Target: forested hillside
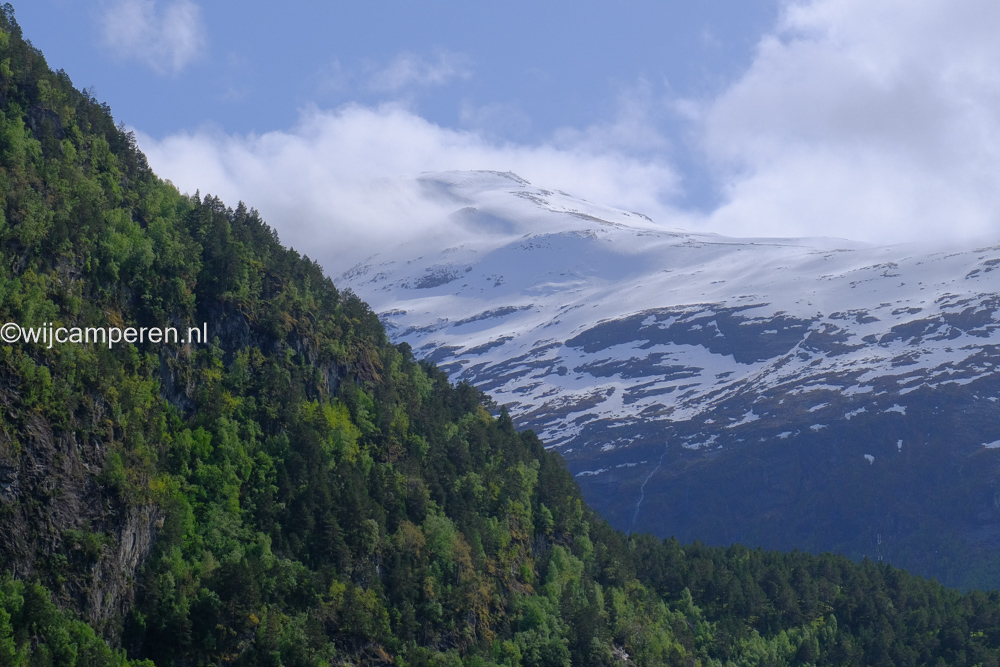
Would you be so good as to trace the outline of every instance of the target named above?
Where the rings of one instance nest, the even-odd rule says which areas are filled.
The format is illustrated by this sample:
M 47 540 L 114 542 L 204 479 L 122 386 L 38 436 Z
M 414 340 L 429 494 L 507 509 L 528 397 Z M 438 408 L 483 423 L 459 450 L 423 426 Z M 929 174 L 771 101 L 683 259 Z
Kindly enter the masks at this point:
M 283 246 L 257 213 L 240 203 L 234 210 L 212 196 L 184 195 L 152 173 L 130 134 L 114 124 L 108 108 L 78 90 L 24 40 L 8 4 L 0 17 L 0 321 L 27 327 L 207 327 L 210 343 L 83 344 L 2 343 L 0 353 L 0 665 L 220 665 L 394 664 L 398 665 L 999 664 L 1000 595 L 955 592 L 885 565 L 836 557 L 701 547 L 617 532 L 587 508 L 561 460 L 469 385 L 452 386 L 433 365 L 415 362 L 407 346 L 392 346 L 373 312 L 351 292 L 339 292 L 316 264 Z

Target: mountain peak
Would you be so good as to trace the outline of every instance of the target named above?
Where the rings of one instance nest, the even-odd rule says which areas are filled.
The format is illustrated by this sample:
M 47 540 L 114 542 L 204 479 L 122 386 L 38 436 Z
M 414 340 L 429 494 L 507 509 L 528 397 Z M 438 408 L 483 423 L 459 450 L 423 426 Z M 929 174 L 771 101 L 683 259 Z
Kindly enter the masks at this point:
M 780 458 L 798 450 L 829 456 L 816 442 L 835 443 L 847 438 L 870 447 L 846 457 L 898 479 L 968 455 L 988 455 L 995 434 L 951 430 L 948 445 L 908 448 L 916 428 L 933 431 L 937 426 L 912 424 L 945 394 L 979 414 L 992 414 L 979 399 L 1000 394 L 993 377 L 1000 362 L 1000 348 L 992 342 L 1000 333 L 1000 248 L 968 248 L 945 252 L 912 246 L 879 247 L 837 239 L 743 239 L 665 229 L 640 216 L 495 174 L 459 172 L 440 179 L 459 195 L 449 219 L 463 230 L 466 240 L 416 254 L 407 246 L 387 250 L 363 270 L 343 277 L 381 316 L 392 337 L 445 368 L 453 380 L 469 381 L 505 405 L 518 425 L 532 428 L 563 453 L 590 501 L 621 528 L 718 541 L 753 541 L 765 533 L 749 519 L 718 520 L 720 533 L 710 537 L 692 515 L 680 511 L 672 494 L 687 478 L 678 470 L 711 471 L 706 461 L 726 459 L 736 468 L 760 446 Z M 828 542 L 804 525 L 799 543 L 776 534 L 766 547 L 864 550 Z M 708 481 L 697 490 L 711 506 L 726 487 Z M 883 452 L 858 428 L 870 429 L 888 444 Z M 805 504 L 836 505 L 837 499 L 813 494 Z M 967 474 L 956 469 L 949 483 L 970 484 Z M 856 471 L 848 469 L 837 484 L 849 489 Z M 742 483 L 763 497 L 774 491 Z

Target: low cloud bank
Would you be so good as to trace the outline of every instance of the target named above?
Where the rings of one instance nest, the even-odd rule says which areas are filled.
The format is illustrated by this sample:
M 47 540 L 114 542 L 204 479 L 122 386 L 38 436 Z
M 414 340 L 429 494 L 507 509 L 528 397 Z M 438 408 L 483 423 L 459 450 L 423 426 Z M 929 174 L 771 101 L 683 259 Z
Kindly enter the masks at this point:
M 154 168 L 185 191 L 217 194 L 233 206 L 240 199 L 259 209 L 287 242 L 316 258 L 334 275 L 387 244 L 422 237 L 446 223 L 447 210 L 422 194 L 412 177 L 427 171 L 479 169 L 512 171 L 538 185 L 611 206 L 643 212 L 663 224 L 739 236 L 839 236 L 872 242 L 951 241 L 997 237 L 1000 191 L 1000 45 L 991 28 L 1000 22 L 1000 5 L 988 0 L 970 0 L 959 5 L 941 0 L 870 2 L 863 0 L 787 1 L 778 24 L 762 38 L 747 70 L 714 99 L 677 100 L 643 82 L 637 94 L 621 99 L 619 117 L 608 125 L 555 131 L 550 142 L 531 145 L 504 143 L 481 131 L 451 129 L 430 123 L 404 105 L 349 105 L 333 110 L 309 109 L 292 130 L 238 137 L 210 129 L 140 142 Z M 677 143 L 666 140 L 662 114 L 667 107 L 687 120 L 689 161 L 702 164 L 716 188 L 719 204 L 705 214 L 679 210 L 685 174 L 677 166 Z M 425 61 L 408 54 L 385 71 L 384 89 L 410 82 L 471 75 L 456 55 Z
M 637 159 L 611 150 L 593 151 L 590 136 L 577 147 L 568 144 L 529 146 L 494 143 L 475 133 L 442 128 L 397 105 L 377 107 L 347 106 L 334 111 L 313 110 L 304 114 L 298 126 L 291 130 L 250 136 L 234 136 L 211 130 L 171 136 L 159 141 L 139 135 L 140 143 L 156 173 L 172 180 L 182 192 L 217 195 L 233 207 L 240 199 L 256 209 L 278 230 L 282 240 L 322 263 L 334 275 L 389 244 L 419 238 L 437 230 L 454 207 L 426 196 L 414 178 L 422 172 L 483 169 L 512 172 L 542 187 L 567 191 L 595 202 L 635 210 L 660 218 L 673 217 L 664 202 L 676 187 L 676 173 L 664 162 Z

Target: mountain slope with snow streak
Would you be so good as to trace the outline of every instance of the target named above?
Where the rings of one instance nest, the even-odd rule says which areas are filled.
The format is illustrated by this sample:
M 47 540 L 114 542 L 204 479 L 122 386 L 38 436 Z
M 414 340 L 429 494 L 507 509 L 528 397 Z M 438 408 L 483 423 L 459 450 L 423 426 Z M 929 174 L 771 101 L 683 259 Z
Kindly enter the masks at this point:
M 833 550 L 889 560 L 961 585 L 983 579 L 1000 585 L 1000 573 L 968 556 L 1000 546 L 1000 434 L 1000 385 L 995 378 L 1000 353 L 1000 246 L 939 250 L 908 246 L 875 247 L 838 239 L 738 239 L 666 229 L 643 217 L 533 186 L 513 174 L 453 171 L 419 177 L 426 193 L 452 208 L 439 237 L 384 250 L 340 278 L 379 312 L 393 338 L 492 395 L 522 427 L 529 427 L 562 452 L 590 502 L 618 527 L 717 543 L 741 542 L 769 547 Z

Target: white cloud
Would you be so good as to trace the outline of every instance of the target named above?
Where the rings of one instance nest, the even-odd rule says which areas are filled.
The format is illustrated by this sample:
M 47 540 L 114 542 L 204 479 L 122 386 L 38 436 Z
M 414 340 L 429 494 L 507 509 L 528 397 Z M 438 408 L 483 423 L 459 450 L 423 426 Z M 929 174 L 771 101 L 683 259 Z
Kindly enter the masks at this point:
M 725 202 L 704 223 L 712 229 L 736 234 L 835 235 L 879 241 L 980 236 L 997 232 L 1000 201 L 1000 44 L 992 27 L 1000 23 L 1000 4 L 987 0 L 968 0 L 959 4 L 942 0 L 818 0 L 788 3 L 776 30 L 762 39 L 749 70 L 717 99 L 684 108 L 700 125 L 702 144 L 724 188 Z
M 283 242 L 318 260 L 333 275 L 345 270 L 387 243 L 421 239 L 441 232 L 451 208 L 427 198 L 412 177 L 426 171 L 486 169 L 513 172 L 544 187 L 563 190 L 596 202 L 638 211 L 663 219 L 671 215 L 661 201 L 676 186 L 676 176 L 666 164 L 649 159 L 639 160 L 609 149 L 596 152 L 585 145 L 520 145 L 491 142 L 478 133 L 442 128 L 395 104 L 375 108 L 351 105 L 332 111 L 311 110 L 303 114 L 299 125 L 291 130 L 248 136 L 234 136 L 211 130 L 172 136 L 159 141 L 140 135 L 140 143 L 156 173 L 172 180 L 184 192 L 218 195 L 231 207 L 241 200 L 258 209 L 266 220 L 279 231 Z
M 368 87 L 371 91 L 385 93 L 394 93 L 410 87 L 427 87 L 443 85 L 455 79 L 468 79 L 471 75 L 471 67 L 469 59 L 464 55 L 443 51 L 437 51 L 432 59 L 427 59 L 412 53 L 405 52 L 398 55 L 386 66 L 372 72 L 368 79 Z
M 212 192 L 233 205 L 241 199 L 258 208 L 288 243 L 312 255 L 336 274 L 391 239 L 416 239 L 441 230 L 447 212 L 425 198 L 412 179 L 421 172 L 457 169 L 511 170 L 534 183 L 608 205 L 645 212 L 668 226 L 682 224 L 739 236 L 841 236 L 870 241 L 953 240 L 997 233 L 1000 207 L 1000 67 L 1000 45 L 989 29 L 1000 22 L 1000 6 L 988 0 L 969 0 L 959 5 L 938 0 L 816 0 L 788 3 L 776 28 L 762 39 L 747 71 L 717 98 L 675 101 L 673 113 L 689 120 L 693 140 L 705 153 L 710 174 L 721 184 L 723 203 L 705 215 L 678 213 L 669 202 L 678 200 L 678 175 L 666 156 L 676 157 L 677 143 L 666 139 L 661 93 L 641 82 L 620 94 L 618 115 L 607 123 L 557 130 L 545 143 L 519 144 L 492 139 L 515 107 L 466 105 L 461 113 L 466 132 L 434 125 L 399 104 L 376 107 L 348 105 L 333 111 L 308 110 L 294 129 L 257 136 L 232 136 L 209 130 L 142 142 L 156 171 L 186 191 Z M 404 54 L 369 80 L 386 92 L 442 83 L 466 70 L 441 56 L 434 62 Z
M 137 60 L 147 65 L 160 74 L 177 74 L 202 54 L 206 41 L 200 7 L 190 0 L 175 0 L 159 10 L 154 0 L 108 0 L 103 3 L 102 30 L 104 44 L 121 58 Z

